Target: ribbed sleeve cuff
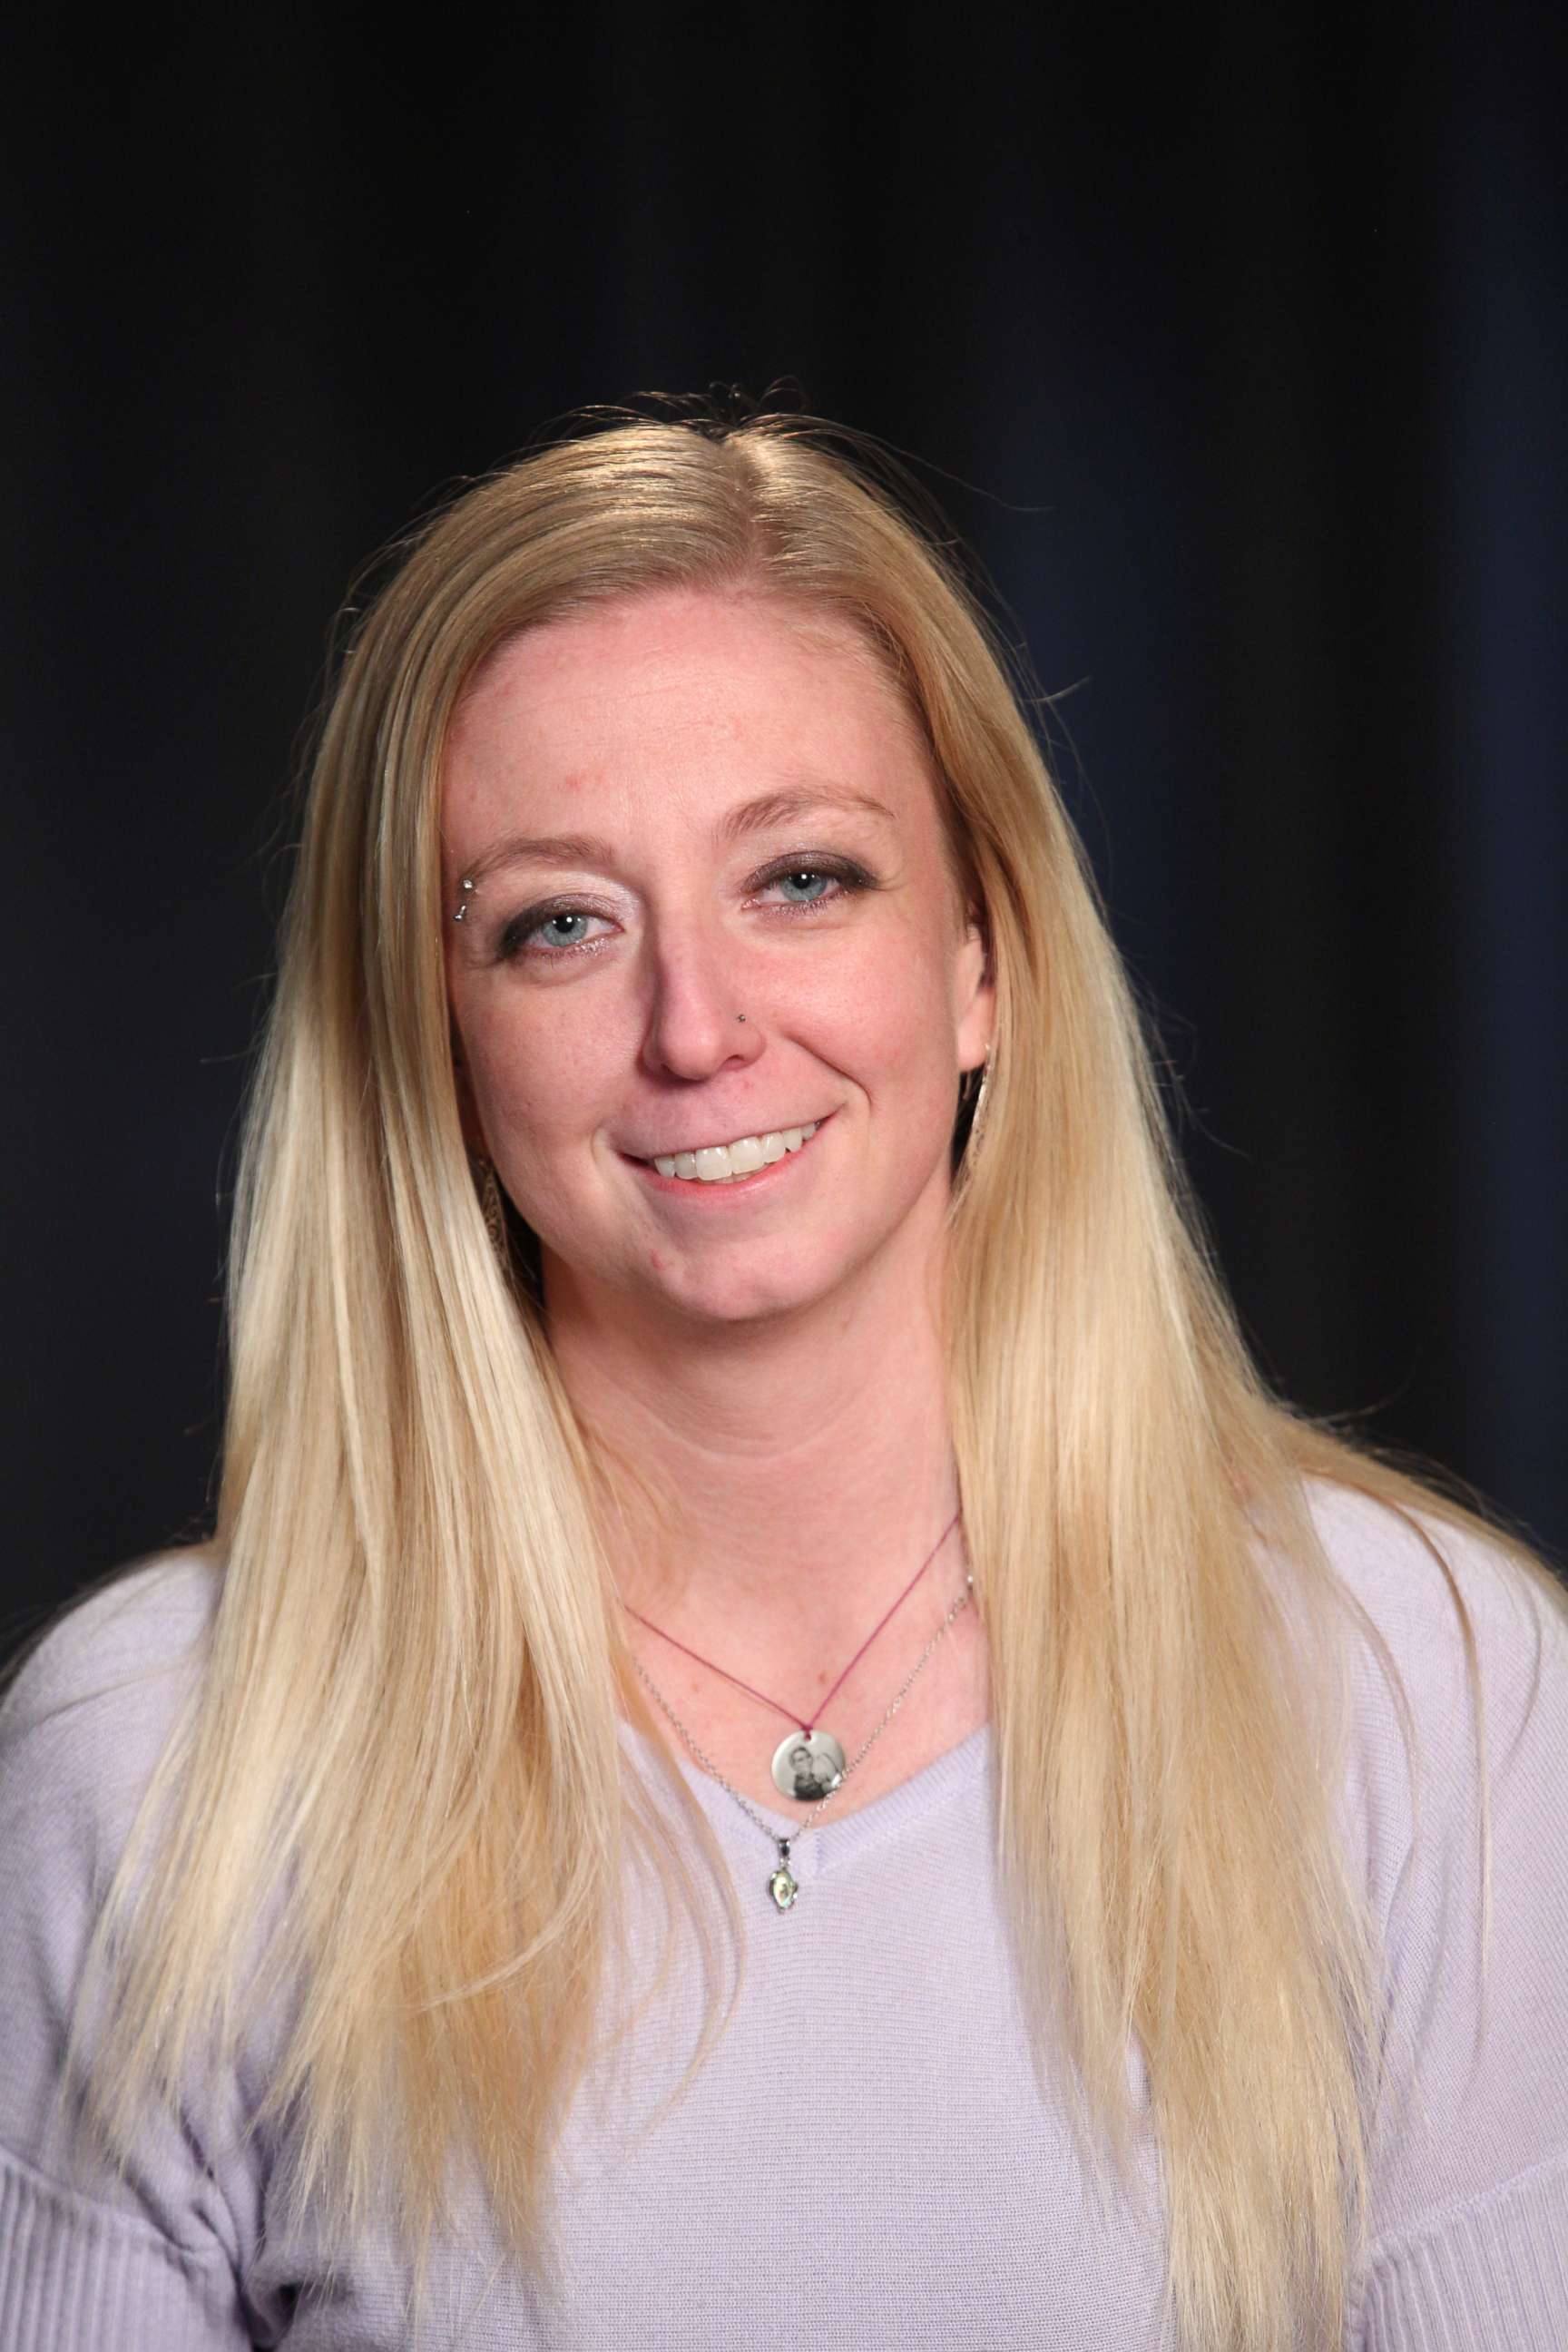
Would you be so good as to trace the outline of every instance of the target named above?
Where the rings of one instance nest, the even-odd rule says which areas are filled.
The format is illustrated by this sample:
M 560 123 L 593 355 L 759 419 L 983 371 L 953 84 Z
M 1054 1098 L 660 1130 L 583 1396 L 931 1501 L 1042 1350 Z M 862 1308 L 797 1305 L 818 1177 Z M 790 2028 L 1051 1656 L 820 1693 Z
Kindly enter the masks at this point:
M 232 2270 L 225 2262 L 187 2252 L 133 2218 L 122 2217 L 50 2182 L 0 2148 L 0 2347 L 6 2352 L 218 2352 L 252 2344 L 239 2310 Z
M 1373 2253 L 1364 2301 L 1362 2342 L 1365 2352 L 1562 2352 L 1568 2344 L 1568 2158 L 1560 2158 L 1517 2179 L 1485 2200 L 1457 2209 L 1429 2228 Z

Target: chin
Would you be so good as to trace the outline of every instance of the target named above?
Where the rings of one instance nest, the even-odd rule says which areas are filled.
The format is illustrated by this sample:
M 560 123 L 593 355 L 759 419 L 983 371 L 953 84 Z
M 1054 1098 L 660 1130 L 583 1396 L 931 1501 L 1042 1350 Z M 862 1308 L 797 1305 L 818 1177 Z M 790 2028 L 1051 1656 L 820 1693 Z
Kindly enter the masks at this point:
M 780 1268 L 774 1249 L 773 1263 L 704 1266 L 694 1263 L 670 1269 L 668 1280 L 649 1279 L 646 1268 L 639 1286 L 650 1304 L 661 1306 L 693 1323 L 732 1328 L 758 1325 L 809 1311 L 832 1297 L 851 1271 L 845 1265 Z M 760 1261 L 767 1260 L 767 1244 L 761 1244 L 757 1254 Z

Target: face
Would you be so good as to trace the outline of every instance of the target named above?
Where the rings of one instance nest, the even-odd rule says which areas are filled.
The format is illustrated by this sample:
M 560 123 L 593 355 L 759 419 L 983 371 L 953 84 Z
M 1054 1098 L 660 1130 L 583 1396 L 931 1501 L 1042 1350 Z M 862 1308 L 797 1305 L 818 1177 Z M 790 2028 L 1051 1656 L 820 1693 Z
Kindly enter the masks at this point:
M 819 1310 L 858 1281 L 902 1278 L 942 1224 L 959 1076 L 984 1058 L 994 1009 L 979 929 L 966 919 L 944 864 L 935 783 L 914 723 L 869 650 L 847 625 L 765 597 L 666 591 L 521 634 L 489 657 L 458 714 L 443 778 L 444 920 L 450 1001 L 466 1131 L 540 1239 L 548 1315 L 582 1307 L 711 1328 Z M 654 1159 L 758 1137 L 766 1164 L 728 1184 L 660 1175 Z M 794 1152 L 777 1139 L 815 1121 L 818 1131 Z

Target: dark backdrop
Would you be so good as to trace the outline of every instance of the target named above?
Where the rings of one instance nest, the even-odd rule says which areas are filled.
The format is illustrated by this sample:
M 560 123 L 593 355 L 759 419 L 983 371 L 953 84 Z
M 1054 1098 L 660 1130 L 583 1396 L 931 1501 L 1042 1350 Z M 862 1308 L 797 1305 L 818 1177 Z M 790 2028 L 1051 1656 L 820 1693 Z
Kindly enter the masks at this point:
M 1289 0 L 1205 10 L 724 11 L 617 5 L 498 17 L 186 11 L 102 36 L 44 31 L 8 80 L 13 195 L 5 240 L 7 1095 L 7 1463 L 16 1583 L 0 1603 L 5 1632 L 116 1561 L 203 1525 L 218 1426 L 218 1285 L 235 1121 L 287 870 L 286 784 L 334 609 L 358 563 L 442 486 L 490 466 L 575 404 L 793 378 L 805 404 L 910 449 L 996 582 L 1054 703 L 1058 766 L 1184 1099 L 1179 1129 L 1252 1342 L 1291 1397 L 1449 1464 L 1559 1554 L 1568 1548 L 1565 884 L 1563 38 L 1552 12 L 1500 0 L 1486 12 Z

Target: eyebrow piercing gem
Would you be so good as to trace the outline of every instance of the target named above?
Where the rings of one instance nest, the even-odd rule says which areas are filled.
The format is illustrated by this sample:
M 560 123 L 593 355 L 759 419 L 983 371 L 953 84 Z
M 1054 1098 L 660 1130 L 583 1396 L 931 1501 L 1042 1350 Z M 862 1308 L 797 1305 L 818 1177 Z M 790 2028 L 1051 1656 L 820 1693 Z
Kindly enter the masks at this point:
M 465 895 L 457 907 L 453 919 L 459 923 L 465 920 L 468 904 L 468 896 Z M 464 894 L 471 894 L 476 887 L 472 878 L 463 877 L 460 886 Z

